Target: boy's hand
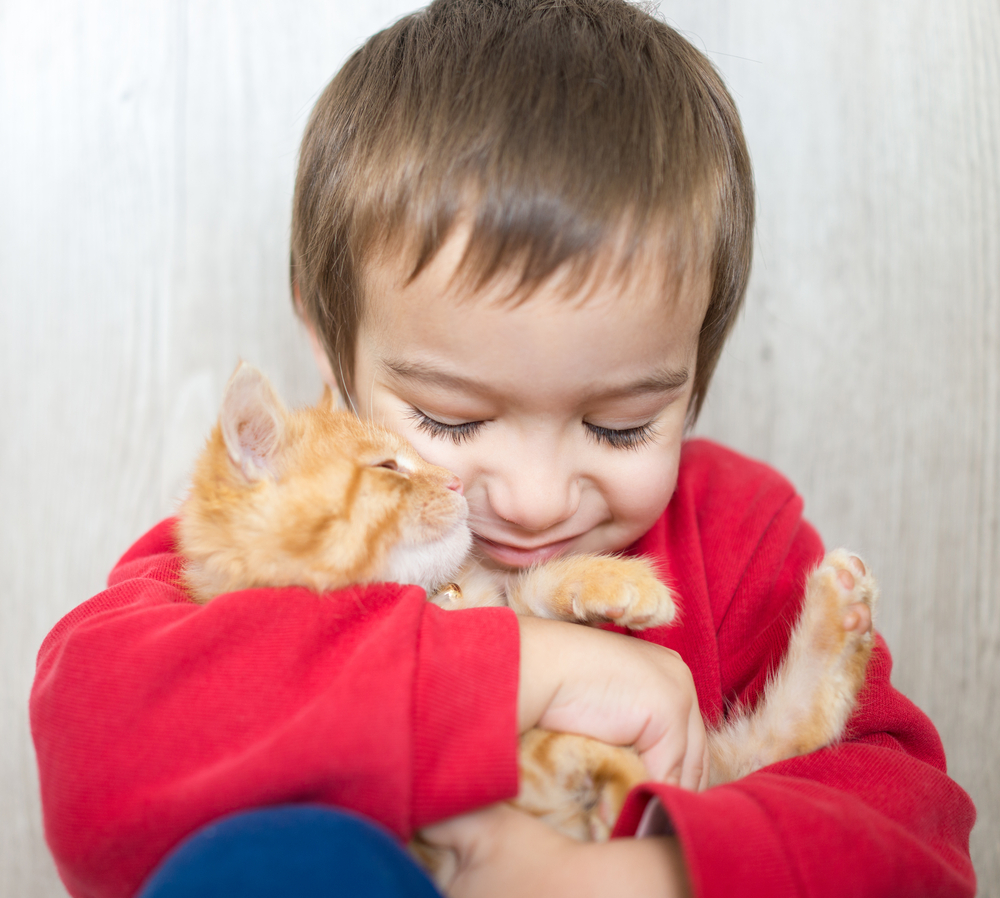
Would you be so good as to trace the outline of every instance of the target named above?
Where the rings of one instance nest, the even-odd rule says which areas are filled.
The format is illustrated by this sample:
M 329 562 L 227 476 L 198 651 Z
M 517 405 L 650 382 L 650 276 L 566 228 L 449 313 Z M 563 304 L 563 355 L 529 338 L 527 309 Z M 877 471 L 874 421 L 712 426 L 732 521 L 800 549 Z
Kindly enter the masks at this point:
M 427 841 L 454 849 L 459 862 L 452 881 L 440 884 L 450 898 L 556 898 L 563 895 L 579 898 L 622 895 L 670 898 L 690 895 L 686 870 L 677 840 L 670 837 L 613 840 L 605 843 L 580 843 L 560 834 L 534 818 L 507 805 L 495 805 L 421 830 Z
M 691 672 L 676 652 L 635 638 L 576 625 L 530 617 L 520 617 L 521 650 L 518 713 L 519 732 L 535 727 L 590 736 L 611 744 L 635 746 L 652 778 L 695 791 L 707 787 L 709 770 L 707 743 Z

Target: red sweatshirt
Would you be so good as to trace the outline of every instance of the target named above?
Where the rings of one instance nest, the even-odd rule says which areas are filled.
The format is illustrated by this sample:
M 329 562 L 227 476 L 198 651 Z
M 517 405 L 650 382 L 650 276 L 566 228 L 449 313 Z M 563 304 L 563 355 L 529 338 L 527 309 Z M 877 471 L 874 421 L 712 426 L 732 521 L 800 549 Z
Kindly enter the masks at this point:
M 416 827 L 516 794 L 516 700 L 519 645 L 515 616 L 507 608 L 445 612 L 427 603 L 420 588 L 381 584 L 318 596 L 300 588 L 258 589 L 221 596 L 206 606 L 192 605 L 176 578 L 180 564 L 169 519 L 141 538 L 114 567 L 107 589 L 60 620 L 41 647 L 31 702 L 31 722 L 39 764 L 46 835 L 64 881 L 73 896 L 130 896 L 176 842 L 221 814 L 287 802 L 321 802 L 361 811 L 406 839 Z M 973 895 L 976 887 L 967 844 L 975 813 L 967 794 L 946 776 L 942 744 L 929 720 L 890 685 L 890 655 L 880 638 L 846 742 L 698 794 L 651 783 L 632 792 L 616 834 L 633 834 L 650 795 L 658 796 L 682 844 L 696 896 L 892 896 Z M 658 523 L 631 548 L 662 563 L 680 599 L 681 623 L 640 635 L 677 650 L 691 668 L 705 722 L 718 720 L 728 702 L 753 700 L 784 651 L 808 570 L 822 556 L 821 540 L 801 516 L 801 499 L 777 472 L 700 439 L 685 445 L 676 492 Z

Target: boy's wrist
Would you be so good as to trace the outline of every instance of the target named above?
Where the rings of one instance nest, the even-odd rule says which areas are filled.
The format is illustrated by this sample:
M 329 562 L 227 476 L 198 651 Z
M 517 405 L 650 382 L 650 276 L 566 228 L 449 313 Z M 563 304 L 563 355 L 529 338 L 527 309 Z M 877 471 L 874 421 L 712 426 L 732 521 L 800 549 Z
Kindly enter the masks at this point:
M 503 803 L 426 828 L 423 835 L 433 844 L 452 849 L 458 858 L 454 874 L 448 881 L 438 883 L 451 898 L 498 898 L 516 895 L 525 898 L 609 898 L 623 894 L 635 898 L 687 898 L 691 895 L 687 869 L 678 840 L 671 836 L 614 839 L 605 843 L 579 842 L 557 832 L 534 817 Z
M 691 894 L 688 872 L 679 841 L 671 836 L 614 839 L 606 843 L 586 847 L 594 849 L 591 862 L 581 865 L 580 882 L 591 882 L 590 891 L 577 893 L 597 896 L 626 895 L 642 898 L 653 896 L 657 898 L 690 898 Z
M 552 702 L 561 684 L 560 666 L 562 658 L 559 649 L 559 623 L 538 618 L 518 616 L 520 635 L 520 654 L 517 711 L 518 717 L 518 732 L 523 733 L 537 725 Z

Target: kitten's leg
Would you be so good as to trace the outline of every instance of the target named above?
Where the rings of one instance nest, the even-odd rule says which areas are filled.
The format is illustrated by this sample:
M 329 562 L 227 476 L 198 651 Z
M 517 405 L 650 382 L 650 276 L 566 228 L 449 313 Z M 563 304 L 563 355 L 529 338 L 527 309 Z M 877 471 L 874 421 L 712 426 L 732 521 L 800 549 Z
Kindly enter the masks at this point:
M 535 730 L 529 731 L 521 737 L 519 757 L 520 773 L 520 790 L 514 805 L 537 817 L 564 834 L 581 841 L 607 841 L 630 789 L 650 777 L 633 749 L 609 745 L 584 736 Z
M 583 736 L 532 729 L 521 736 L 519 752 L 519 795 L 511 803 L 521 810 L 531 814 L 563 834 L 580 841 L 608 841 L 630 789 L 649 778 L 644 766 L 632 748 L 614 746 Z M 441 889 L 453 880 L 457 871 L 457 856 L 453 850 L 428 843 L 418 831 L 407 848 Z
M 560 558 L 527 570 L 509 583 L 507 590 L 508 603 L 515 611 L 542 617 L 581 622 L 611 622 L 633 629 L 640 629 L 668 624 L 674 619 L 676 609 L 670 591 L 645 559 L 613 556 L 580 555 Z
M 607 841 L 630 790 L 649 777 L 636 752 L 630 748 L 614 746 L 583 736 L 532 729 L 520 736 L 519 757 L 519 795 L 511 804 L 538 818 L 561 833 L 580 841 Z M 440 888 L 453 879 L 457 868 L 457 857 L 452 850 L 428 843 L 418 831 L 407 848 Z
M 712 784 L 731 781 L 767 765 L 830 745 L 841 737 L 862 685 L 874 641 L 871 618 L 878 596 L 877 584 L 860 559 L 841 549 L 828 553 L 808 579 L 803 607 L 784 660 L 753 713 L 736 712 L 720 730 L 709 732 Z

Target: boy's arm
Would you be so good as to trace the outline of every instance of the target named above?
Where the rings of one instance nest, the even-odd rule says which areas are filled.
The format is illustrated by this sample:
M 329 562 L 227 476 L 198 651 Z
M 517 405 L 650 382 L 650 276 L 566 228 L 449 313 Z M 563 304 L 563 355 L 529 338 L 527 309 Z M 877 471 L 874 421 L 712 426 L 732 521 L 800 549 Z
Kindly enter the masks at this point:
M 405 838 L 422 824 L 516 794 L 518 623 L 508 608 L 445 613 L 427 603 L 420 589 L 380 584 L 319 597 L 303 589 L 261 589 L 222 596 L 205 606 L 193 605 L 177 583 L 180 560 L 173 551 L 172 522 L 163 522 L 129 551 L 109 578 L 109 588 L 60 620 L 41 648 L 31 702 L 31 720 L 39 766 L 46 835 L 66 885 L 75 896 L 132 895 L 155 863 L 180 839 L 208 821 L 235 810 L 284 802 L 322 802 L 358 810 Z
M 288 802 L 320 802 L 356 810 L 382 823 L 404 839 L 419 827 L 517 794 L 516 733 L 539 722 L 574 728 L 611 741 L 637 744 L 651 769 L 694 787 L 701 774 L 704 735 L 690 672 L 675 654 L 652 644 L 637 652 L 633 639 L 558 622 L 516 618 L 508 608 L 445 612 L 426 602 L 422 589 L 381 584 L 318 596 L 302 588 L 260 589 L 220 596 L 205 606 L 193 605 L 177 582 L 180 560 L 174 552 L 172 521 L 156 526 L 127 553 L 110 576 L 108 589 L 60 620 L 41 648 L 31 702 L 32 725 L 39 765 L 46 834 L 64 880 L 75 896 L 131 895 L 158 860 L 182 838 L 214 818 L 242 809 Z

